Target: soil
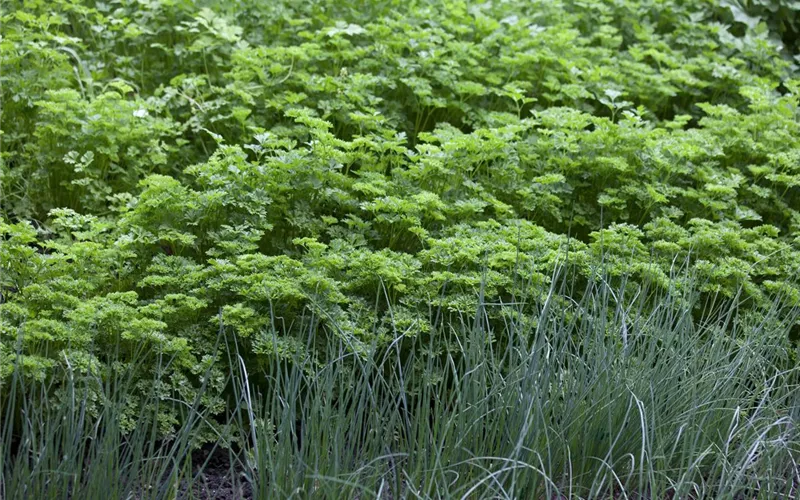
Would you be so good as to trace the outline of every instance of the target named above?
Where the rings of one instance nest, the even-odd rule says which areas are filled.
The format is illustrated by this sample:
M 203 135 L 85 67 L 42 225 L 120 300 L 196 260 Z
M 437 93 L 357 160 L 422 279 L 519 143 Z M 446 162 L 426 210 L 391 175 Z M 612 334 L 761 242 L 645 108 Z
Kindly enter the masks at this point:
M 184 481 L 178 498 L 190 498 L 208 500 L 242 500 L 254 498 L 251 486 L 236 468 L 236 464 L 232 467 L 228 450 L 207 448 L 194 452 L 192 457 L 194 479 L 191 485 L 192 495 L 188 494 L 189 481 Z

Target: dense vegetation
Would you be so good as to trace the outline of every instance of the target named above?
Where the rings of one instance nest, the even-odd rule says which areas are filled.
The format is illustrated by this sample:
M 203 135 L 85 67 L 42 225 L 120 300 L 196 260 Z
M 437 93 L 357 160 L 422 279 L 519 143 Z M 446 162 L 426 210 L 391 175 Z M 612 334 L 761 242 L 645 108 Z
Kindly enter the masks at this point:
M 227 448 L 260 496 L 357 494 L 439 496 L 603 496 L 618 491 L 647 496 L 788 494 L 796 488 L 800 453 L 797 358 L 800 249 L 800 6 L 783 0 L 370 1 L 6 0 L 2 3 L 0 153 L 0 402 L 3 418 L 0 494 L 60 498 L 72 487 L 88 498 L 108 492 L 108 477 L 119 477 L 118 494 L 174 496 L 192 450 L 206 442 Z M 59 446 L 77 465 L 56 482 L 40 471 L 59 467 L 36 458 Z M 151 469 L 130 466 L 152 455 L 168 458 Z M 104 472 L 84 478 L 83 456 Z

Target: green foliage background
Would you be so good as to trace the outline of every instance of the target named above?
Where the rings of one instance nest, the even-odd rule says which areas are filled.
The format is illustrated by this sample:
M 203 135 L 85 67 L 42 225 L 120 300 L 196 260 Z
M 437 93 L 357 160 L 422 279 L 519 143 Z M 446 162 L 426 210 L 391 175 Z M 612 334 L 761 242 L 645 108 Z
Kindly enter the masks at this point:
M 703 294 L 765 306 L 776 294 L 800 302 L 796 279 L 800 256 L 800 89 L 795 54 L 797 26 L 783 21 L 796 3 L 658 0 L 582 1 L 371 1 L 354 6 L 338 1 L 4 0 L 2 10 L 2 146 L 0 150 L 0 377 L 9 373 L 16 352 L 30 377 L 42 379 L 59 367 L 106 372 L 144 346 L 171 360 L 161 394 L 191 401 L 210 363 L 220 316 L 243 344 L 247 364 L 260 365 L 277 355 L 326 363 L 324 344 L 305 344 L 296 333 L 316 329 L 357 353 L 403 338 L 435 335 L 442 318 L 474 315 L 480 297 L 515 305 L 539 297 L 558 265 L 569 265 L 590 282 L 602 274 L 661 289 L 681 287 L 688 268 Z M 207 408 L 223 408 L 224 375 L 217 373 L 202 397 Z M 498 321 L 520 309 L 500 307 L 491 320 Z M 165 427 L 178 418 L 165 410 Z M 449 349 L 444 338 L 429 345 Z

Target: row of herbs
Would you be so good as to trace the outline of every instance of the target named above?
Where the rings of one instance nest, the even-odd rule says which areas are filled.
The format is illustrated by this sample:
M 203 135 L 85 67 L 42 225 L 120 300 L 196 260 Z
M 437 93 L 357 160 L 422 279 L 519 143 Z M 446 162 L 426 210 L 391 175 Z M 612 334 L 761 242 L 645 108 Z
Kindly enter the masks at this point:
M 247 363 L 258 364 L 278 356 L 324 359 L 322 347 L 333 338 L 359 353 L 403 337 L 436 336 L 444 318 L 472 317 L 482 299 L 502 303 L 492 320 L 537 321 L 524 306 L 546 292 L 555 269 L 566 265 L 580 280 L 626 279 L 634 297 L 643 290 L 688 286 L 705 294 L 763 307 L 778 297 L 800 302 L 796 278 L 800 257 L 800 90 L 791 25 L 752 21 L 759 12 L 709 0 L 440 2 L 376 1 L 352 9 L 343 2 L 243 2 L 24 0 L 5 3 L 0 44 L 2 96 L 0 266 L 0 378 L 10 373 L 16 357 L 31 377 L 40 379 L 62 366 L 100 372 L 144 345 L 173 360 L 162 393 L 192 401 L 201 375 L 210 367 L 220 319 L 244 343 Z M 223 408 L 224 375 L 220 371 L 202 397 L 209 408 Z M 329 336 L 316 344 L 299 340 L 311 326 Z M 556 303 L 569 313 L 573 304 L 563 296 Z M 448 350 L 445 339 L 429 344 Z

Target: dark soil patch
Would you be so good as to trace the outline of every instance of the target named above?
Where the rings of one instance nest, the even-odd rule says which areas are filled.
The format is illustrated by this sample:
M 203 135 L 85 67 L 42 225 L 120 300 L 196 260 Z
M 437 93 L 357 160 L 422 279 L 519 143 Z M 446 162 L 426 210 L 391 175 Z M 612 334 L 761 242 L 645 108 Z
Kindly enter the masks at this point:
M 193 476 L 191 480 L 184 480 L 182 484 L 178 498 L 190 498 L 206 500 L 242 500 L 254 498 L 251 486 L 241 473 L 240 466 L 236 461 L 231 461 L 230 451 L 219 448 L 208 447 L 193 452 L 192 457 Z M 191 484 L 191 495 L 189 495 L 189 488 Z

